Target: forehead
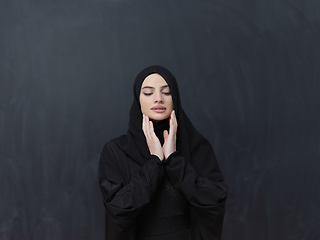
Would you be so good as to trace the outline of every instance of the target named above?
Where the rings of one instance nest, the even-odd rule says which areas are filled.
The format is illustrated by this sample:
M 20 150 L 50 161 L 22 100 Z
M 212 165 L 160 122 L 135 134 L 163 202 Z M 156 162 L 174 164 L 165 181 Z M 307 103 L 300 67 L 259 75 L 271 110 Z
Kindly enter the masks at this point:
M 141 88 L 146 86 L 157 87 L 161 87 L 167 85 L 168 85 L 164 78 L 160 75 L 156 73 L 154 73 L 149 75 L 144 79 L 144 80 L 142 84 Z

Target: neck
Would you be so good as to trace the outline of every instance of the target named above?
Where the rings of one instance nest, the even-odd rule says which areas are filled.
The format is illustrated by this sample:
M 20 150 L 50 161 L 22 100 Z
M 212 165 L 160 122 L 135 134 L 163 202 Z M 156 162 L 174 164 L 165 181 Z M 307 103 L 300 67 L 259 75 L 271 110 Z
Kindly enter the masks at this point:
M 169 118 L 162 120 L 156 122 L 153 120 L 152 119 L 154 127 L 154 131 L 161 143 L 162 146 L 164 142 L 163 135 L 164 130 L 169 130 Z

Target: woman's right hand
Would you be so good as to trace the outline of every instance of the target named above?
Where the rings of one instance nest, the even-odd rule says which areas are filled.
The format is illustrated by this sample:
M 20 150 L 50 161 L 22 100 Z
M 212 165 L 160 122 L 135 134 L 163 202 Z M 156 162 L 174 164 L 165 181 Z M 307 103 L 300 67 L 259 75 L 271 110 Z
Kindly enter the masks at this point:
M 165 158 L 164 157 L 163 149 L 159 140 L 154 131 L 153 125 L 152 121 L 149 120 L 149 117 L 144 114 L 143 113 L 142 129 L 146 138 L 146 140 L 150 153 L 150 154 L 158 156 L 161 161 Z

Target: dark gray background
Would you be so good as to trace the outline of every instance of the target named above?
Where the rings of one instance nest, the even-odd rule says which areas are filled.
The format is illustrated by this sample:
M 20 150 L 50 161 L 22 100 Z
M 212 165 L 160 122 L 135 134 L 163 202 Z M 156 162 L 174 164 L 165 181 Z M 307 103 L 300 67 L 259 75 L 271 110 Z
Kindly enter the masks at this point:
M 221 0 L 204 1 L 182 0 L 140 1 L 126 0 L 5 0 L 0 2 L 0 236 L 1 240 L 15 239 L 36 240 L 104 239 L 104 210 L 97 185 L 97 167 L 100 152 L 105 142 L 127 131 L 129 111 L 132 100 L 132 84 L 137 73 L 150 64 L 160 64 L 170 69 L 177 78 L 184 108 L 196 127 L 212 143 L 225 178 L 230 187 L 223 234 L 223 240 L 302 240 L 320 240 L 320 93 L 320 0 Z

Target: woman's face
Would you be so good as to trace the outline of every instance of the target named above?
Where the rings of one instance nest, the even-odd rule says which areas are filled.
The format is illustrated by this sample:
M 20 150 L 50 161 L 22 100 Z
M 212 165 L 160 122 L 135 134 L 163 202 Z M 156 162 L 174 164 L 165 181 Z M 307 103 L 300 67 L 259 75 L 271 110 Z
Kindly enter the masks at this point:
M 173 109 L 173 103 L 171 94 L 170 89 L 167 83 L 164 78 L 160 75 L 155 73 L 150 75 L 145 78 L 143 82 L 141 87 L 139 100 L 140 100 L 141 109 L 142 113 L 149 117 L 151 119 L 157 121 L 163 120 L 169 117 Z

